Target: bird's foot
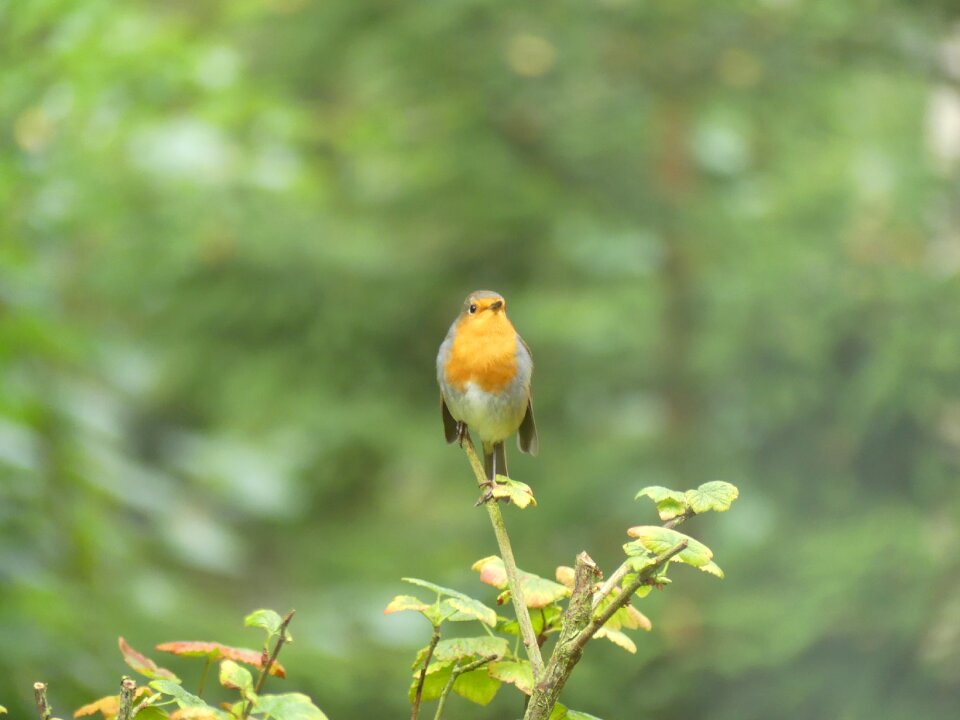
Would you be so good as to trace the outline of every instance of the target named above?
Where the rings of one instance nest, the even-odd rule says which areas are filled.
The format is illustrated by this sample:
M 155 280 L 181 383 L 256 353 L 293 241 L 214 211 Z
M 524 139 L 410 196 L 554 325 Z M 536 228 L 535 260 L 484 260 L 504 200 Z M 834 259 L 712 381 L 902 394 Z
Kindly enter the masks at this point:
M 478 486 L 484 491 L 475 503 L 475 507 L 482 505 L 491 501 L 491 500 L 508 503 L 510 502 L 510 498 L 505 496 L 497 497 L 495 496 L 494 491 L 498 483 L 493 480 L 487 480 Z

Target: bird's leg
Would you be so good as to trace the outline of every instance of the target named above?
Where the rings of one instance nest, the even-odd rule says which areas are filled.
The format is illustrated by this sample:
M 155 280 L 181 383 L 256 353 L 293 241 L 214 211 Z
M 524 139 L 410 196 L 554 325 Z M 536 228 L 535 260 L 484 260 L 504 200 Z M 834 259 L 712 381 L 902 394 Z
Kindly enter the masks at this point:
M 468 429 L 466 423 L 462 421 L 458 421 L 456 427 L 459 446 L 462 450 L 463 446 L 464 439 L 467 435 Z

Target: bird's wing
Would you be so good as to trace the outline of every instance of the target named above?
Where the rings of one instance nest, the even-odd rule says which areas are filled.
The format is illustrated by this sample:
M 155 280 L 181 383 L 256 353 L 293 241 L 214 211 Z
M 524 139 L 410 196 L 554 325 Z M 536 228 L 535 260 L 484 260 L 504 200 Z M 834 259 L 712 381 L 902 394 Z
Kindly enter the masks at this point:
M 445 438 L 448 444 L 455 442 L 458 438 L 457 422 L 453 417 L 448 408 L 442 395 L 441 396 L 441 411 L 444 429 Z
M 539 448 L 538 434 L 535 422 L 532 404 L 532 399 L 528 399 L 527 408 L 518 431 L 518 444 L 521 451 L 536 456 Z

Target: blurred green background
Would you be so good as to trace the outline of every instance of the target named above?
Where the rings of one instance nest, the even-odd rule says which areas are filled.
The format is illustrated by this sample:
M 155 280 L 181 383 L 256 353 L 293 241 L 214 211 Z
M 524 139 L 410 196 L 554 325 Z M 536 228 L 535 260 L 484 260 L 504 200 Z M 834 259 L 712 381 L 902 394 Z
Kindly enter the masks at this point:
M 141 650 L 168 639 L 211 639 L 251 646 L 260 638 L 240 622 L 253 607 L 296 608 L 286 685 L 310 693 L 333 720 L 406 716 L 409 663 L 430 632 L 422 618 L 381 615 L 404 575 L 426 577 L 493 602 L 469 564 L 497 550 L 463 455 L 443 443 L 434 373 L 436 349 L 467 291 L 489 287 L 507 296 L 512 319 L 533 349 L 541 457 L 512 456 L 511 474 L 535 487 L 539 508 L 506 514 L 521 567 L 548 576 L 584 548 L 608 571 L 619 561 L 626 526 L 655 521 L 651 506 L 631 499 L 647 483 L 685 488 L 718 478 L 738 484 L 742 497 L 729 514 L 695 519 L 684 528 L 712 545 L 728 577 L 722 582 L 681 567 L 671 588 L 642 602 L 655 627 L 631 657 L 607 642 L 593 644 L 563 696 L 569 706 L 610 719 L 908 718 L 953 716 L 960 701 L 960 18 L 955 2 L 775 0 L 712 3 L 609 0 L 546 3 L 251 0 L 184 2 L 33 0 L 0 5 L 0 700 L 17 718 L 32 715 L 31 682 L 46 679 L 57 715 L 114 690 L 124 667 L 115 646 L 120 634 Z M 486 710 L 452 699 L 458 719 L 519 716 L 518 697 L 506 688 Z M 190 663 L 170 658 L 169 667 L 195 679 Z

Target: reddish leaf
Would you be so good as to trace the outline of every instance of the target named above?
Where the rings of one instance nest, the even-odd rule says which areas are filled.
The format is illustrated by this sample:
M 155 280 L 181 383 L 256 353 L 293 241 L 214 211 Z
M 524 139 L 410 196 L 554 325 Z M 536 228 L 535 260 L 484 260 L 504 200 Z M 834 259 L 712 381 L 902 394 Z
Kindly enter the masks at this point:
M 178 679 L 171 671 L 158 667 L 156 663 L 141 653 L 130 646 L 122 636 L 118 638 L 118 645 L 124 660 L 133 670 L 140 674 L 152 679 L 160 678 L 174 680 Z
M 215 660 L 225 658 L 250 665 L 259 669 L 263 667 L 263 653 L 249 649 L 232 647 L 215 642 L 193 641 L 175 641 L 157 645 L 155 649 L 186 657 L 205 657 Z M 278 661 L 274 661 L 270 668 L 270 674 L 281 678 L 285 678 L 285 669 Z
M 518 575 L 527 608 L 543 608 L 570 594 L 570 590 L 563 585 L 543 578 L 531 573 L 518 569 Z M 507 588 L 508 583 L 504 564 L 499 556 L 489 556 L 474 563 L 472 569 L 479 572 L 481 581 L 502 590 Z M 501 604 L 500 597 L 497 604 Z

